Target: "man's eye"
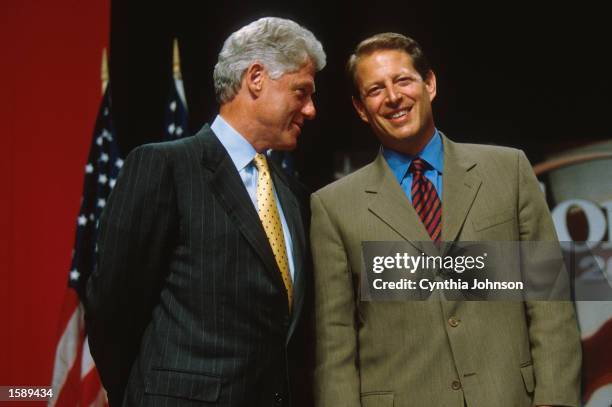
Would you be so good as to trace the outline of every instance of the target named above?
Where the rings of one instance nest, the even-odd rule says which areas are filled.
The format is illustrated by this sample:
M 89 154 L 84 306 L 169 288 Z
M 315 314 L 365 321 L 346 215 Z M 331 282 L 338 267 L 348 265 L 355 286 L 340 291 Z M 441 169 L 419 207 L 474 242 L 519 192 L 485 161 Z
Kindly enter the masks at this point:
M 408 77 L 400 77 L 397 82 L 401 85 L 408 85 L 412 83 L 413 81 L 413 79 Z
M 367 93 L 368 96 L 376 96 L 380 94 L 381 90 L 381 88 L 377 87 L 370 89 Z

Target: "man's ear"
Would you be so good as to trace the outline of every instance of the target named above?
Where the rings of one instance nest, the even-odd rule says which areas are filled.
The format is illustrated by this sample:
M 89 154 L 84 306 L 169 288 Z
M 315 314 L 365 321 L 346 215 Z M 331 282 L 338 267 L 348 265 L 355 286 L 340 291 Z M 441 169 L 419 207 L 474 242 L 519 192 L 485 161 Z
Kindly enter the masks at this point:
M 254 97 L 258 97 L 261 92 L 263 88 L 263 84 L 266 75 L 264 66 L 258 62 L 254 62 L 248 66 L 244 75 L 244 80 L 247 88 L 250 94 Z
M 362 103 L 361 99 L 354 96 L 352 96 L 352 103 L 359 116 L 364 122 L 369 123 L 369 120 L 365 112 L 365 108 Z
M 430 70 L 427 75 L 424 82 L 425 82 L 426 88 L 428 93 L 430 97 L 430 101 L 433 101 L 436 95 L 437 90 L 436 83 L 436 77 L 433 71 L 431 70 Z

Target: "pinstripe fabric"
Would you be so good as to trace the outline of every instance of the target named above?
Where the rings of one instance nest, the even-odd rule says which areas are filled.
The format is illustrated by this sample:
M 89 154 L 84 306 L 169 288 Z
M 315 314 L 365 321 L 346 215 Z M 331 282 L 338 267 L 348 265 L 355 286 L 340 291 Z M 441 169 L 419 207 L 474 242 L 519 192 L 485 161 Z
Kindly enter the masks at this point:
M 294 240 L 295 284 L 294 315 L 288 313 L 286 292 L 271 249 L 256 211 L 230 158 L 210 129 L 206 126 L 195 136 L 171 142 L 142 146 L 134 150 L 128 158 L 101 220 L 98 267 L 88 283 L 87 322 L 92 352 L 113 406 L 183 406 L 208 405 L 229 406 L 288 405 L 288 374 L 295 362 L 291 349 L 300 337 L 296 330 L 306 288 L 304 260 L 306 256 L 304 220 L 309 218 L 305 194 L 275 168 L 271 168 L 273 180 Z

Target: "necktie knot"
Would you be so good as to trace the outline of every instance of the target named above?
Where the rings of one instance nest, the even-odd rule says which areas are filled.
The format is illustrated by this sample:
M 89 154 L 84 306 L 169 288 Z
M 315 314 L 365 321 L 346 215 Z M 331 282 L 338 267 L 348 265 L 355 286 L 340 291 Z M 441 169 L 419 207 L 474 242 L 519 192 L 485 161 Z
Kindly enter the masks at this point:
M 409 169 L 410 172 L 414 174 L 421 173 L 425 170 L 426 166 L 427 165 L 425 161 L 419 157 L 416 157 L 411 163 Z
M 257 153 L 254 158 L 253 161 L 257 170 L 262 172 L 266 172 L 268 171 L 268 167 L 265 155 L 260 153 Z

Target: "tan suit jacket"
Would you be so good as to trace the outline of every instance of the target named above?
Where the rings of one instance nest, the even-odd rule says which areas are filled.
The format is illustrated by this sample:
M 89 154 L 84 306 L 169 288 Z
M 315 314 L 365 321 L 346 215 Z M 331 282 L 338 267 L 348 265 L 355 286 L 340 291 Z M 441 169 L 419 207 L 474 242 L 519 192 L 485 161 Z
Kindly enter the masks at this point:
M 428 241 L 429 236 L 383 157 L 380 153 L 374 162 L 354 173 L 316 192 L 311 198 L 312 218 L 311 241 L 314 264 L 316 340 L 315 396 L 317 407 L 360 406 L 393 407 L 416 406 L 478 407 L 502 406 L 523 407 L 542 404 L 578 406 L 581 357 L 579 337 L 573 306 L 567 302 L 466 302 L 440 301 L 368 302 L 360 300 L 360 275 L 363 270 L 361 241 Z M 455 143 L 442 136 L 444 149 L 442 237 L 444 241 L 556 241 L 556 235 L 546 203 L 527 159 L 522 151 L 508 148 Z

